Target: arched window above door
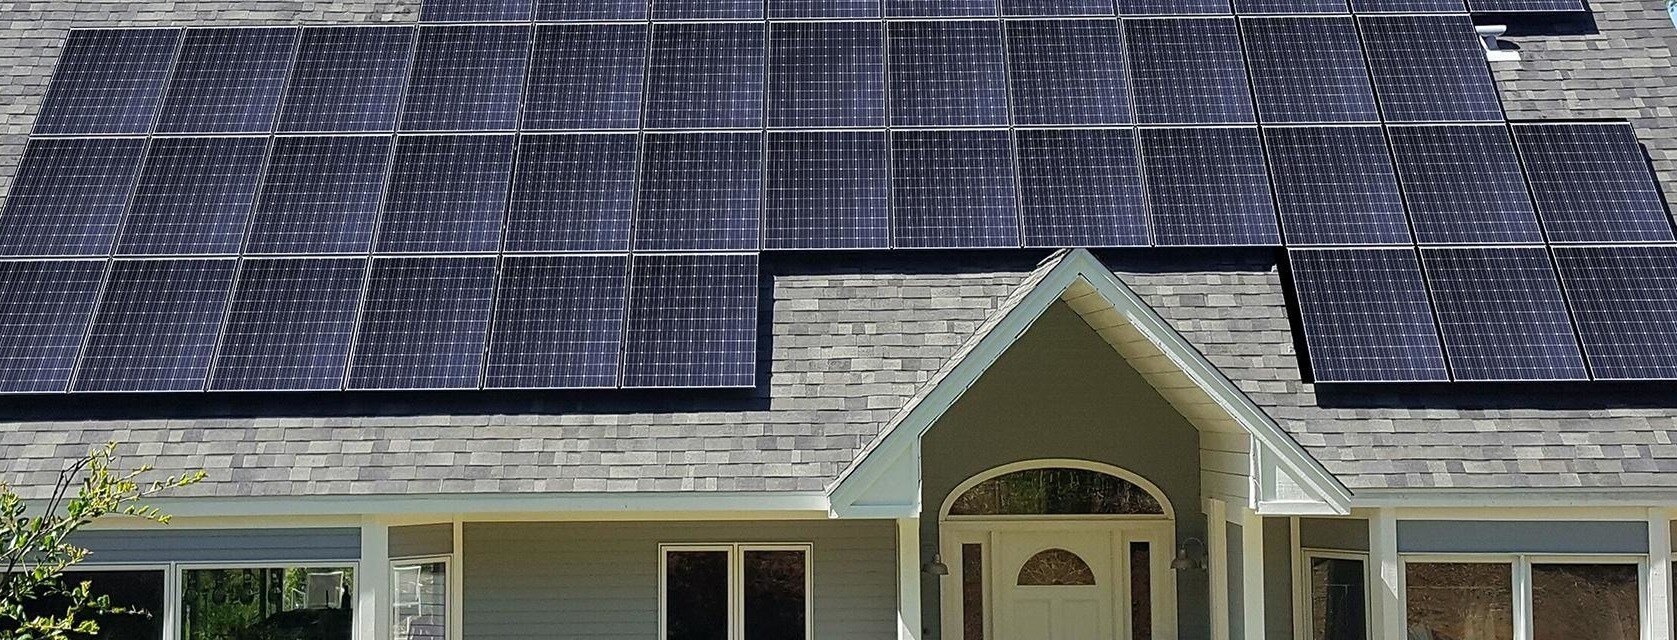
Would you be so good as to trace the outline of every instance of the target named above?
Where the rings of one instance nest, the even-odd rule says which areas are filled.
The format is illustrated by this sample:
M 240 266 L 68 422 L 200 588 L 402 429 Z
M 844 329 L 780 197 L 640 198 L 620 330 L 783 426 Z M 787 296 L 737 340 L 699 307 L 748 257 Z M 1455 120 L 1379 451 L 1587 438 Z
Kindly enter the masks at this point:
M 1036 553 L 1024 563 L 1019 572 L 1016 583 L 1020 586 L 1091 586 L 1097 584 L 1094 573 L 1085 560 L 1076 554 L 1065 549 L 1053 548 Z
M 1028 469 L 1004 474 L 981 482 L 962 493 L 952 504 L 949 511 L 950 516 L 1043 515 L 1166 515 L 1160 501 L 1148 491 L 1134 483 L 1119 477 L 1089 469 L 1053 467 Z

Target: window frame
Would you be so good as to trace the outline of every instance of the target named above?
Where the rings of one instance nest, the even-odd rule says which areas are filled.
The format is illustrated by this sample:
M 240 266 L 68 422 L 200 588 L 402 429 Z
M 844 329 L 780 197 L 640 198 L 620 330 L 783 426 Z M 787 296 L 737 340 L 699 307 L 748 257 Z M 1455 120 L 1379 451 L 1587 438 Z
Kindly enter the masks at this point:
M 1295 557 L 1299 560 L 1294 575 L 1294 595 L 1297 605 L 1295 609 L 1297 637 L 1301 640 L 1311 640 L 1313 629 L 1311 625 L 1314 612 L 1311 595 L 1311 561 L 1315 558 L 1361 562 L 1363 567 L 1364 593 L 1363 603 L 1365 623 L 1363 640 L 1373 640 L 1375 627 L 1373 608 L 1374 595 L 1370 578 L 1370 554 L 1366 552 L 1327 549 L 1311 547 L 1298 547 Z M 1296 535 L 1291 538 L 1296 542 Z
M 299 569 L 322 568 L 337 569 L 348 568 L 353 571 L 356 586 L 363 577 L 360 560 L 329 561 L 286 561 L 282 560 L 266 561 L 208 562 L 181 562 L 171 563 L 170 573 L 173 584 L 173 593 L 168 605 L 172 618 L 172 627 L 166 627 L 165 640 L 180 640 L 184 639 L 185 607 L 184 599 L 185 593 L 184 574 L 189 571 L 202 570 L 279 569 Z M 360 598 L 352 598 L 352 616 L 361 603 Z M 352 622 L 351 640 L 363 640 L 357 636 Z
M 123 572 L 158 572 L 162 574 L 162 599 L 163 605 L 161 610 L 150 612 L 162 621 L 162 629 L 161 640 L 178 640 L 180 636 L 179 626 L 181 622 L 180 615 L 182 608 L 178 563 L 96 563 L 90 562 L 74 564 L 65 568 L 64 573 Z
M 804 553 L 804 636 L 806 640 L 814 638 L 814 544 L 809 542 L 766 542 L 756 543 L 736 542 L 732 543 L 659 543 L 658 548 L 658 639 L 665 640 L 668 636 L 668 605 L 667 598 L 668 560 L 671 553 L 688 552 L 724 552 L 728 554 L 727 597 L 728 640 L 745 640 L 744 557 L 746 552 L 763 551 L 798 551 Z
M 1638 571 L 1638 613 L 1642 639 L 1648 637 L 1649 554 L 1598 554 L 1532 553 L 1514 552 L 1510 553 L 1437 553 L 1399 554 L 1398 595 L 1400 610 L 1404 612 L 1404 633 L 1408 634 L 1407 566 L 1411 563 L 1464 563 L 1509 564 L 1511 572 L 1511 611 L 1513 640 L 1534 640 L 1534 612 L 1532 570 L 1533 564 L 1598 564 L 1635 565 Z
M 445 631 L 445 638 L 452 638 L 453 620 L 457 601 L 452 590 L 454 565 L 452 553 L 439 555 L 427 555 L 392 557 L 389 561 L 390 593 L 388 607 L 390 611 L 391 638 L 395 638 L 396 609 L 402 605 L 397 587 L 397 573 L 400 568 L 442 563 L 444 571 L 444 582 L 445 604 L 443 610 L 443 623 Z

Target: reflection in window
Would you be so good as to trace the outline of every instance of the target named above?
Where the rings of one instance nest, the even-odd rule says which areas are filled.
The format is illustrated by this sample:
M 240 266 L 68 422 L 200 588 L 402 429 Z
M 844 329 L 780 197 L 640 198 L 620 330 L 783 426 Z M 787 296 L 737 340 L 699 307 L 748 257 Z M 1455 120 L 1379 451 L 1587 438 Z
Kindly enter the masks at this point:
M 743 555 L 744 607 L 744 631 L 746 640 L 805 640 L 807 601 L 805 552 L 800 550 L 745 550 Z
M 240 569 L 197 569 L 181 571 L 183 608 L 182 635 L 183 640 L 235 640 L 247 638 L 284 638 L 288 640 L 349 640 L 352 631 L 353 569 L 345 567 L 335 568 L 276 567 Z
M 1637 640 L 1641 635 L 1639 614 L 1640 602 L 1638 566 L 1631 564 L 1532 564 L 1533 640 Z
M 728 633 L 728 601 L 729 551 L 670 551 L 666 557 L 665 614 L 666 640 L 726 640 Z
M 1047 514 L 1051 515 L 1125 515 L 1138 514 L 1163 515 L 1163 510 L 1158 501 L 1144 489 L 1124 479 L 1090 470 L 1063 468 L 1049 468 L 1018 471 L 986 480 L 961 494 L 951 506 L 950 516 Z
M 392 632 L 394 640 L 439 640 L 446 638 L 447 602 L 447 565 L 442 562 L 407 564 L 398 562 L 394 565 L 393 610 Z
M 1405 573 L 1409 638 L 1416 640 L 1511 640 L 1513 635 L 1512 624 L 1512 590 L 1511 567 L 1508 563 L 1407 563 Z
M 1130 547 L 1131 610 L 1132 640 L 1151 640 L 1152 636 L 1151 559 L 1151 544 L 1146 542 L 1131 542 Z
M 981 544 L 973 543 L 961 544 L 961 574 L 962 584 L 963 640 L 984 640 L 984 576 L 983 549 Z
M 809 635 L 809 549 L 729 544 L 708 548 L 666 548 L 663 607 L 665 640 L 807 640 Z M 740 594 L 731 599 L 729 593 Z
M 64 587 L 73 588 L 84 582 L 89 583 L 89 592 L 93 597 L 109 596 L 111 606 L 134 612 L 96 616 L 91 619 L 99 626 L 98 638 L 113 640 L 161 640 L 163 634 L 164 576 L 163 571 L 67 571 L 62 574 Z M 28 601 L 24 607 L 24 615 L 31 617 L 63 614 L 70 602 L 61 596 L 48 596 Z M 71 638 L 90 637 L 78 634 L 69 634 Z M 5 629 L 0 627 L 0 635 L 5 635 Z
M 1063 549 L 1049 549 L 1037 553 L 1026 561 L 1020 570 L 1017 582 L 1018 586 L 1087 586 L 1096 584 L 1094 574 L 1086 562 L 1074 553 Z
M 1364 563 L 1360 560 L 1336 558 L 1312 557 L 1309 564 L 1309 601 L 1311 640 L 1365 640 L 1367 631 Z

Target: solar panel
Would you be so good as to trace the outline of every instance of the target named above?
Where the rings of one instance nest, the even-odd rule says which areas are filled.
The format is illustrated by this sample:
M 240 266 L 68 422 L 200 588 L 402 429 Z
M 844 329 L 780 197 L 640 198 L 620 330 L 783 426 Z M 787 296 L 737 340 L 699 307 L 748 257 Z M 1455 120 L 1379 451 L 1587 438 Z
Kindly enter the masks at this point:
M 104 260 L 77 261 L 0 261 L 0 393 L 58 392 L 66 389 L 95 304 L 106 265 Z
M 1463 0 L 1351 0 L 1353 12 L 1360 14 L 1375 13 L 1460 13 L 1466 10 Z
M 764 16 L 764 0 L 653 0 L 652 5 L 652 19 L 656 21 L 677 20 L 761 20 Z
M 419 20 L 426 22 L 519 22 L 531 20 L 532 0 L 423 0 Z
M 1289 15 L 1310 14 L 1345 14 L 1350 11 L 1345 0 L 1234 0 L 1234 9 L 1237 14 L 1246 15 L 1281 14 Z
M 889 248 L 890 239 L 890 218 L 889 145 L 885 131 L 846 131 L 769 133 L 766 205 L 763 222 L 764 244 L 767 249 L 860 249 Z
M 1087 247 L 1149 245 L 1148 226 L 1134 131 L 1127 129 L 1102 129 L 1098 130 L 1019 130 L 1017 135 L 1021 209 L 1025 245 L 1036 247 Z
M 634 129 L 639 126 L 647 40 L 647 27 L 643 24 L 589 24 L 585 25 L 543 25 L 537 28 L 522 124 L 524 130 Z
M 267 137 L 240 137 L 232 138 L 154 138 L 149 147 L 136 190 L 122 224 L 116 250 L 123 255 L 233 254 L 240 250 L 268 147 Z
M 216 344 L 237 263 L 236 259 L 206 259 L 118 260 L 112 263 L 72 386 L 77 391 L 202 391 Z
M 883 126 L 885 122 L 885 100 L 883 27 L 878 22 L 801 22 L 771 24 L 769 87 L 769 127 Z
M 1154 242 L 1161 245 L 1230 245 L 1249 246 L 1281 244 L 1260 138 L 1256 127 L 1142 129 L 1140 135 L 1145 182 L 1151 207 Z
M 422 257 L 374 258 L 351 358 L 347 387 L 354 389 L 451 389 L 478 388 L 494 289 L 496 258 L 492 256 L 470 257 Z
M 1288 255 L 1311 367 L 1316 382 L 1409 382 L 1450 380 L 1422 274 L 1413 249 L 1398 249 L 1329 249 L 1289 250 Z
M 748 254 L 674 255 L 637 255 L 634 262 L 624 357 L 624 387 L 747 387 L 755 385 L 756 342 L 759 286 L 757 256 Z
M 70 31 L 34 125 L 34 133 L 41 135 L 149 133 L 172 68 L 181 32 L 177 29 L 96 29 Z
M 376 248 L 378 252 L 432 253 L 437 252 L 493 252 L 499 250 L 503 218 L 506 211 L 516 139 L 514 135 L 448 135 L 440 136 L 405 136 L 398 139 L 389 181 L 390 185 L 378 229 Z
M 648 3 L 644 0 L 536 0 L 535 19 L 541 21 L 645 20 L 647 16 Z
M 485 386 L 491 388 L 607 388 L 617 386 L 625 318 L 628 257 L 620 256 L 595 256 L 508 257 L 502 266 L 490 343 Z
M 1008 132 L 997 130 L 896 131 L 892 133 L 892 190 L 894 245 L 899 248 L 979 248 L 1018 247 L 1020 242 L 1016 205 L 1013 150 Z
M 1427 281 L 1432 295 L 1450 367 L 1456 380 L 1580 380 L 1589 378 L 1547 249 L 1540 247 L 1497 248 L 1422 249 Z
M 645 119 L 647 128 L 673 129 L 718 128 L 761 128 L 763 119 L 765 38 L 764 25 L 760 23 L 705 23 L 701 24 L 656 24 L 653 29 Z
M 475 131 L 516 129 L 532 30 L 527 26 L 421 26 L 401 122 L 403 131 Z
M 1230 0 L 1116 0 L 1119 15 L 1127 17 L 1138 16 L 1173 16 L 1215 14 L 1230 14 L 1232 10 L 1230 4 Z
M 1554 247 L 1554 255 L 1591 371 L 1596 379 L 1677 379 L 1677 246 L 1643 246 Z
M 1481 42 L 1470 18 L 1465 15 L 1441 16 L 1383 16 L 1358 18 L 1376 92 L 1385 120 L 1391 122 L 1500 121 L 1503 115 Z
M 303 29 L 295 63 L 281 107 L 279 130 L 286 132 L 370 132 L 393 131 L 407 81 L 415 31 L 412 27 L 323 27 Z
M 383 192 L 392 139 L 385 136 L 336 136 L 328 137 L 276 137 L 253 212 L 244 252 L 259 254 L 310 254 L 365 253 L 369 250 Z
M 1127 74 L 1124 62 L 1122 33 L 1116 20 L 1061 20 L 1057 21 L 1012 21 L 1006 25 L 1009 75 L 1014 120 L 1018 124 L 1115 124 L 1131 122 Z
M 628 251 L 635 190 L 636 155 L 640 146 L 636 134 L 605 134 L 601 135 L 532 135 L 521 138 L 511 203 L 507 217 L 504 247 L 506 251 Z
M 188 30 L 181 45 L 174 71 L 163 100 L 156 131 L 175 133 L 251 133 L 271 131 L 290 68 L 298 36 L 296 28 L 221 28 Z
M 1580 0 L 1469 0 L 1468 4 L 1471 11 L 1475 13 L 1506 13 L 1529 12 L 1583 12 L 1588 10 Z
M 1551 242 L 1610 242 L 1673 241 L 1673 233 L 1663 199 L 1634 131 L 1628 123 L 1514 124 L 1513 135 L 1546 232 Z
M 887 17 L 898 18 L 921 17 L 995 17 L 998 11 L 997 0 L 883 0 Z
M 1434 125 L 1393 127 L 1388 128 L 1397 168 L 1416 236 L 1421 243 L 1542 243 L 1543 239 L 1507 128 L 1502 125 Z
M 48 255 L 102 255 L 109 254 L 123 211 L 132 192 L 145 147 L 144 138 L 39 139 L 28 141 L 0 217 L 0 254 L 13 256 Z
M 1003 16 L 1035 17 L 1086 16 L 1114 15 L 1114 3 L 1110 0 L 1001 0 Z
M 1158 124 L 1241 123 L 1255 122 L 1255 115 L 1236 22 L 1231 18 L 1168 18 L 1123 20 L 1138 122 Z
M 768 11 L 770 19 L 823 18 L 878 18 L 881 14 L 881 0 L 768 0 Z
M 892 124 L 897 126 L 1005 125 L 1009 123 L 1005 55 L 1000 21 L 942 21 L 938 22 L 897 22 L 889 24 L 890 111 Z
M 366 258 L 290 258 L 245 260 L 240 268 L 209 384 L 213 390 L 339 390 L 342 386 L 366 269 Z
M 758 248 L 763 171 L 763 136 L 757 133 L 687 133 L 648 135 L 644 142 L 634 242 L 635 250 L 707 251 L 754 250 Z
M 1347 127 L 1277 127 L 1264 129 L 1265 147 L 1282 225 L 1288 245 L 1410 244 L 1412 240 L 1401 194 L 1383 131 L 1378 125 Z
M 1354 22 L 1349 16 L 1328 17 L 1249 18 L 1241 20 L 1241 31 L 1259 115 L 1266 124 L 1287 123 L 1378 122 L 1380 118 Z

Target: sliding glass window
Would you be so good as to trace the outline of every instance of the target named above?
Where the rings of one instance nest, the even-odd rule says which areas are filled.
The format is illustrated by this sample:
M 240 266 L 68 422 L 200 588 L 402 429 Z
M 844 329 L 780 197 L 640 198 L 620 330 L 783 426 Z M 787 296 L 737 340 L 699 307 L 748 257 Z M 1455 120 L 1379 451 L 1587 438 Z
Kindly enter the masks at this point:
M 181 640 L 229 640 L 245 638 L 285 638 L 289 640 L 350 640 L 353 627 L 354 569 L 342 566 L 277 566 L 250 568 L 190 568 L 181 570 Z
M 1304 600 L 1311 640 L 1364 640 L 1368 638 L 1366 558 L 1356 554 L 1304 551 L 1307 570 L 1307 592 Z
M 661 604 L 662 637 L 666 640 L 808 640 L 810 632 L 810 547 L 806 545 L 723 545 L 669 545 L 663 546 Z

